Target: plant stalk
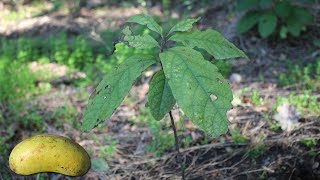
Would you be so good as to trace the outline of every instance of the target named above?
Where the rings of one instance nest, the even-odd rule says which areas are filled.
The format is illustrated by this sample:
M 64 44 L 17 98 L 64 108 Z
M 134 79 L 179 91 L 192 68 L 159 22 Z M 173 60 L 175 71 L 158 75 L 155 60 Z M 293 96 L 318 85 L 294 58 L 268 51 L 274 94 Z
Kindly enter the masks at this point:
M 184 163 L 183 165 L 182 156 L 180 152 L 179 143 L 179 142 L 177 134 L 177 132 L 174 121 L 171 110 L 169 113 L 171 121 L 171 125 L 174 133 L 175 143 L 176 150 L 177 154 L 177 162 L 180 166 L 181 171 L 182 175 L 182 180 L 185 180 Z

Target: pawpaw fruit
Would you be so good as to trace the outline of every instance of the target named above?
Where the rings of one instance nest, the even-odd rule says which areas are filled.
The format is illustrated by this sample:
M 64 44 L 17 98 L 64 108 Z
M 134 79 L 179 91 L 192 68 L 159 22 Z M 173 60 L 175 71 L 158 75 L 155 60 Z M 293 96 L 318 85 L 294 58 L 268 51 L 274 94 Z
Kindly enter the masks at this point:
M 85 149 L 75 142 L 65 137 L 56 135 L 48 134 L 41 134 L 29 138 L 21 142 L 15 146 L 10 155 L 9 160 L 9 165 L 11 170 L 18 174 L 23 175 L 28 175 L 43 172 L 52 172 L 59 173 L 70 176 L 82 176 L 87 173 L 91 166 L 90 158 Z

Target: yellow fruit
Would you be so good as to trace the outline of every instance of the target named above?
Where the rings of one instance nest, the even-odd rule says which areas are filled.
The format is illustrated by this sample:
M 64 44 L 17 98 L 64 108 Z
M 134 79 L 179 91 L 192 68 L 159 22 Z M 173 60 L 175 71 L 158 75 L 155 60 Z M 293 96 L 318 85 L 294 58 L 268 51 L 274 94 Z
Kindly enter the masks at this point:
M 90 158 L 86 151 L 80 145 L 69 139 L 64 137 L 55 135 L 47 134 L 42 134 L 31 137 L 19 143 L 12 151 L 10 155 L 9 160 L 10 169 L 14 171 L 15 173 L 23 175 L 28 175 L 41 172 L 54 172 L 59 173 L 70 176 L 81 176 L 87 173 L 91 165 Z

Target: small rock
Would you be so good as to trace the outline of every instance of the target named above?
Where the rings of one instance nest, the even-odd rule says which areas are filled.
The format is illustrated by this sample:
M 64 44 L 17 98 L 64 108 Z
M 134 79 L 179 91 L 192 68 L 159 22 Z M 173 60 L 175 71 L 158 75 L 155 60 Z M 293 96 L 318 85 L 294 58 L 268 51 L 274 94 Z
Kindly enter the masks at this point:
M 242 76 L 240 74 L 234 73 L 230 75 L 229 79 L 230 83 L 240 83 L 242 80 Z

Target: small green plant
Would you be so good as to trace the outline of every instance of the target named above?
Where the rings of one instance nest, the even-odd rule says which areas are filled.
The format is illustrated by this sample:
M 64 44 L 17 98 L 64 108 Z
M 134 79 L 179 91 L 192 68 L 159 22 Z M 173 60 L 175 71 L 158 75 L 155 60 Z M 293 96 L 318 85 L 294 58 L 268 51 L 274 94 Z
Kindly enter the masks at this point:
M 165 152 L 170 149 L 174 146 L 174 137 L 167 131 L 169 130 L 163 130 L 162 127 L 161 123 L 157 121 L 150 121 L 149 120 L 148 125 L 150 129 L 150 132 L 153 138 L 153 139 L 147 147 L 146 146 L 147 151 L 152 152 L 153 152 L 155 156 L 159 157 L 160 156 Z
M 298 94 L 294 92 L 290 93 L 287 97 L 280 97 L 280 95 L 277 99 L 277 102 L 274 107 L 274 111 L 280 105 L 284 104 L 285 103 L 296 106 L 298 111 L 302 113 L 302 115 L 307 114 L 319 114 L 320 112 L 320 105 L 318 102 L 318 101 L 317 97 L 312 95 L 311 91 L 305 91 L 301 94 Z
M 264 143 L 260 143 L 251 148 L 248 152 L 248 156 L 252 158 L 257 158 L 262 155 L 265 150 L 266 145 Z
M 269 37 L 272 33 L 278 32 L 281 38 L 287 38 L 288 34 L 290 34 L 295 37 L 299 37 L 302 31 L 306 30 L 306 26 L 312 23 L 313 19 L 312 13 L 304 8 L 297 6 L 296 2 L 304 3 L 306 1 L 298 0 L 294 1 L 290 0 L 240 0 L 235 8 L 239 11 L 247 11 L 246 13 L 239 22 L 236 30 L 240 33 L 244 33 L 255 27 L 257 24 L 259 34 L 264 38 Z
M 288 64 L 287 69 L 289 69 L 289 71 L 285 73 L 280 73 L 278 79 L 280 85 L 282 86 L 286 86 L 298 83 L 302 83 L 302 88 L 307 89 L 315 90 L 318 86 L 320 86 L 319 82 L 320 66 L 320 59 L 317 59 L 315 63 L 309 63 L 304 66 L 303 65 L 295 64 L 294 65 L 290 63 Z
M 147 34 L 135 35 L 128 25 L 123 30 L 123 41 L 130 47 L 138 49 L 157 49 L 150 54 L 136 54 L 126 59 L 118 66 L 112 69 L 99 84 L 89 99 L 88 105 L 83 118 L 83 130 L 89 131 L 110 117 L 123 100 L 137 78 L 150 66 L 156 64 L 160 65 L 162 69 L 156 73 L 151 80 L 148 97 L 148 103 L 152 116 L 157 120 L 161 120 L 168 113 L 169 113 L 178 152 L 179 148 L 177 135 L 171 111 L 176 102 L 186 115 L 196 125 L 205 132 L 213 136 L 218 136 L 227 132 L 228 128 L 228 121 L 226 115 L 226 111 L 232 107 L 231 102 L 233 98 L 232 92 L 228 83 L 223 77 L 215 65 L 204 59 L 203 55 L 194 49 L 195 47 L 206 50 L 210 54 L 216 59 L 227 59 L 239 57 L 247 57 L 244 53 L 226 39 L 217 31 L 210 29 L 203 31 L 193 29 L 193 25 L 200 19 L 187 19 L 180 22 L 171 28 L 168 32 L 164 32 L 162 27 L 150 16 L 139 14 L 129 18 L 128 22 L 144 25 L 151 30 L 153 34 Z M 183 164 L 180 165 L 183 173 Z M 119 53 L 116 48 L 115 54 Z M 184 179 L 184 172 L 181 177 Z
M 319 144 L 319 140 L 311 138 L 305 138 L 307 139 L 303 139 L 299 141 L 299 143 L 307 147 L 307 148 L 311 148 L 310 149 L 315 147 Z
M 146 151 L 151 152 L 154 156 L 158 157 L 162 155 L 168 150 L 172 149 L 174 145 L 174 138 L 166 128 L 167 126 L 159 121 L 154 121 L 151 113 L 149 108 L 142 108 L 141 107 L 139 116 L 134 118 L 132 122 L 136 124 L 147 124 L 150 134 L 152 138 L 151 142 L 146 146 Z
M 107 159 L 113 156 L 117 149 L 117 146 L 119 142 L 116 140 L 108 140 L 111 141 L 109 145 L 104 146 L 100 148 L 100 152 L 99 156 L 103 158 Z
M 258 105 L 258 106 L 263 104 L 263 100 L 260 96 L 260 92 L 257 90 L 253 90 L 252 93 L 251 98 L 252 102 L 254 105 Z
M 276 121 L 275 121 L 270 117 L 268 117 L 270 116 L 266 114 L 262 114 L 263 118 L 269 125 L 271 130 L 275 132 L 281 132 L 281 125 Z
M 248 139 L 240 133 L 239 129 L 238 128 L 234 128 L 236 129 L 233 129 L 230 131 L 232 139 L 234 143 L 240 144 L 248 142 Z

